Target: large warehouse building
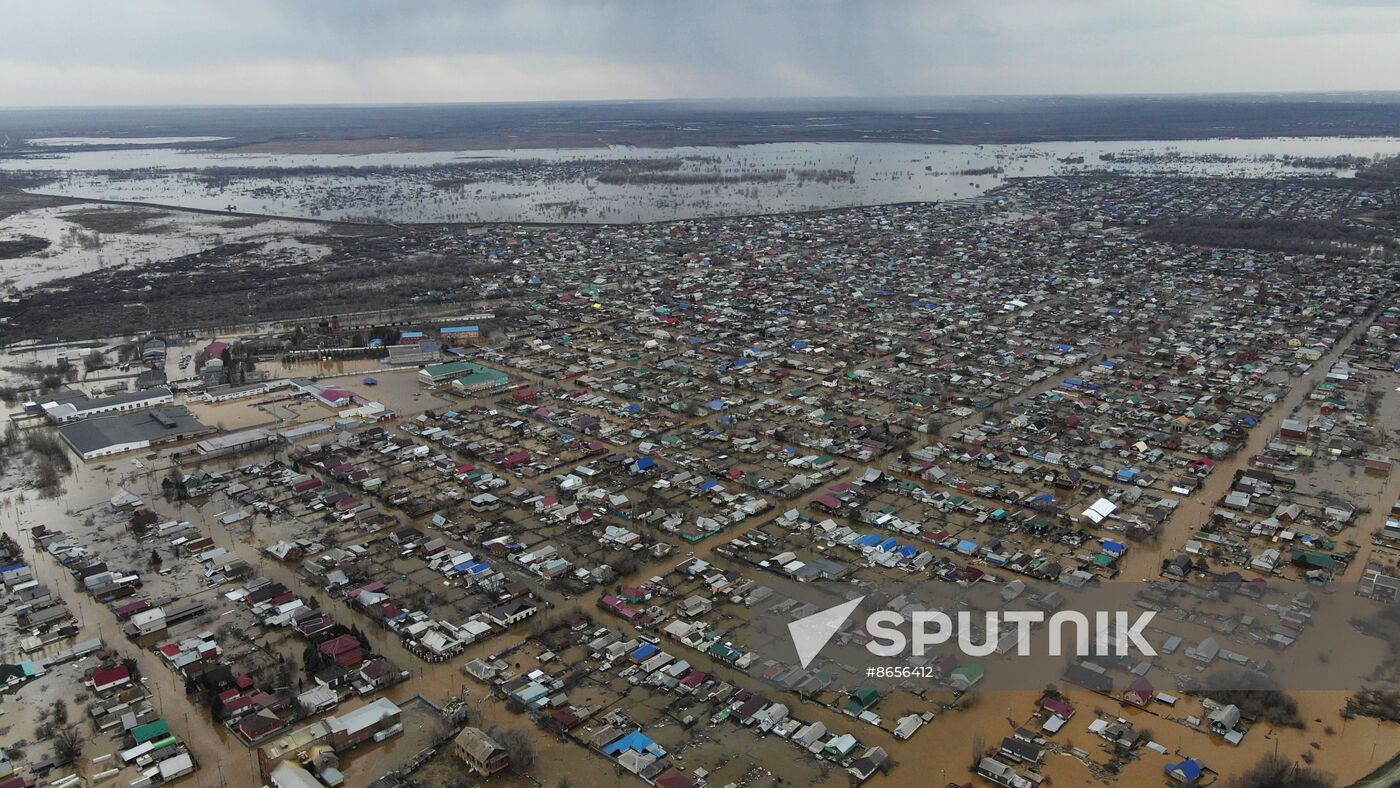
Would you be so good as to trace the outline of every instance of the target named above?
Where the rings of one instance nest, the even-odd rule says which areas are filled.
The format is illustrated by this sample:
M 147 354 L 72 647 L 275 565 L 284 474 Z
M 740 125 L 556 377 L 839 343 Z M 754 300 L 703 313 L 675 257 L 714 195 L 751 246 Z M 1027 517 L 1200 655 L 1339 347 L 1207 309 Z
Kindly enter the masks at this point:
M 217 430 L 201 423 L 183 406 L 150 409 L 132 413 L 86 419 L 61 425 L 58 429 L 60 435 L 84 461 L 147 448 L 153 445 L 196 438 L 211 434 Z

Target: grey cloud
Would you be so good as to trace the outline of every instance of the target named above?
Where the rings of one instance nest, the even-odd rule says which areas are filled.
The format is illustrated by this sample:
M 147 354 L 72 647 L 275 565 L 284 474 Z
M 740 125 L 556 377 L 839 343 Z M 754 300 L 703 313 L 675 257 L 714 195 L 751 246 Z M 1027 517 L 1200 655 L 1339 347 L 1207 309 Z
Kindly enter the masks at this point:
M 60 84 L 77 69 L 124 69 L 158 96 L 162 73 L 177 81 L 184 70 L 216 72 L 222 87 L 238 94 L 237 71 L 247 72 L 246 98 L 275 93 L 280 101 L 296 85 L 256 83 L 256 75 L 297 74 L 298 64 L 321 79 L 307 78 L 304 100 L 390 100 L 393 62 L 435 67 L 441 83 L 416 85 L 405 94 L 467 100 L 488 94 L 506 71 L 520 99 L 612 96 L 616 86 L 601 84 L 587 95 L 574 96 L 579 74 L 631 75 L 626 85 L 647 86 L 645 98 L 674 96 L 1067 92 L 1222 90 L 1377 89 L 1385 73 L 1400 73 L 1400 3 L 1377 0 L 1133 0 L 706 0 L 406 0 L 399 2 L 288 0 L 215 0 L 195 4 L 170 0 L 49 0 L 10 6 L 0 63 L 55 83 L 51 89 L 78 95 L 82 86 Z M 456 89 L 441 73 L 459 69 Z M 569 84 L 568 94 L 550 84 Z

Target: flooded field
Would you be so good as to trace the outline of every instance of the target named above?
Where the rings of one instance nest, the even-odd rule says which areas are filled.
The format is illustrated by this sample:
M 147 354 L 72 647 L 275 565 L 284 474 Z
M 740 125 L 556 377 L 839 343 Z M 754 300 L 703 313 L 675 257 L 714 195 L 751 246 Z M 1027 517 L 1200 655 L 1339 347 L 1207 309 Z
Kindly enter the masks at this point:
M 1063 142 L 1008 145 L 922 145 L 895 143 L 775 143 L 730 147 L 630 147 L 323 154 L 235 153 L 167 147 L 37 153 L 0 160 L 0 169 L 56 179 L 34 191 L 55 195 L 306 218 L 400 222 L 645 222 L 697 217 L 797 211 L 912 201 L 946 201 L 979 196 L 1013 178 L 1093 171 L 1145 174 L 1169 170 L 1179 174 L 1248 177 L 1351 174 L 1358 159 L 1400 153 L 1400 138 L 1292 138 L 1288 139 L 1228 139 L 1152 142 Z
M 26 239 L 40 248 L 32 253 L 11 257 L 0 256 L 0 286 L 21 290 L 54 280 L 114 268 L 134 268 L 153 262 L 191 255 L 230 243 L 257 243 L 266 254 L 283 254 L 302 259 L 318 259 L 326 248 L 298 241 L 296 237 L 316 233 L 317 226 L 276 220 L 257 221 L 135 207 L 97 207 L 86 205 L 63 205 L 20 212 L 0 219 L 0 243 Z
M 229 139 L 228 137 L 214 136 L 161 136 L 159 137 L 56 137 L 34 138 L 26 140 L 29 145 L 44 147 L 129 146 L 152 145 L 166 145 L 211 142 Z

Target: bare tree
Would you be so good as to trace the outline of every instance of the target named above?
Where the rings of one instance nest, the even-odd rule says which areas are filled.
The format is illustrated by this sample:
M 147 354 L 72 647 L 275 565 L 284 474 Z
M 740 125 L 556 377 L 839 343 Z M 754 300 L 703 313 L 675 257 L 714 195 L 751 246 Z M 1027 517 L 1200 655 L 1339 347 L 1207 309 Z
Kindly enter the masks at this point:
M 526 773 L 533 764 L 536 756 L 534 744 L 530 734 L 519 729 L 496 726 L 488 730 L 488 735 L 503 747 L 507 753 L 512 769 L 518 773 Z
M 1303 767 L 1277 755 L 1267 755 L 1242 775 L 1229 782 L 1230 788 L 1329 788 L 1336 784 L 1331 776 L 1307 767 Z
M 54 751 L 55 757 L 61 760 L 75 760 L 81 755 L 85 740 L 78 732 L 76 726 L 68 726 L 59 730 L 55 736 Z
M 976 770 L 984 755 L 986 746 L 984 734 L 980 731 L 974 734 L 971 744 L 971 754 L 970 769 Z

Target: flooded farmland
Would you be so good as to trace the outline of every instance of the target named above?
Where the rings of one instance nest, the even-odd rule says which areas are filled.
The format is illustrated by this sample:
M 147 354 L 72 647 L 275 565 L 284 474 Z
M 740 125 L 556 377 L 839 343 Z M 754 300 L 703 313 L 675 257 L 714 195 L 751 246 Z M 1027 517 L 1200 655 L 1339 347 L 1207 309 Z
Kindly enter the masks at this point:
M 964 199 L 979 196 L 1013 178 L 1101 171 L 1141 175 L 1169 170 L 1178 174 L 1241 177 L 1349 175 L 1359 159 L 1400 153 L 1400 138 L 1222 139 L 1155 142 L 1063 142 L 1010 145 L 924 145 L 889 143 L 775 143 L 728 147 L 617 147 L 342 154 L 240 153 L 166 147 L 36 153 L 0 159 L 0 170 L 52 179 L 34 191 L 63 196 L 290 217 L 381 222 L 470 222 L 635 223 L 699 217 L 816 210 L 875 204 Z
M 247 243 L 256 245 L 264 255 L 311 262 L 326 254 L 326 249 L 297 239 L 314 234 L 318 228 L 302 223 L 275 220 L 259 221 L 137 207 L 67 205 L 33 209 L 0 217 L 0 244 L 24 238 L 39 245 L 36 252 L 0 259 L 0 286 L 19 291 L 52 281 L 108 269 L 135 269 L 154 262 L 191 255 L 228 244 Z

